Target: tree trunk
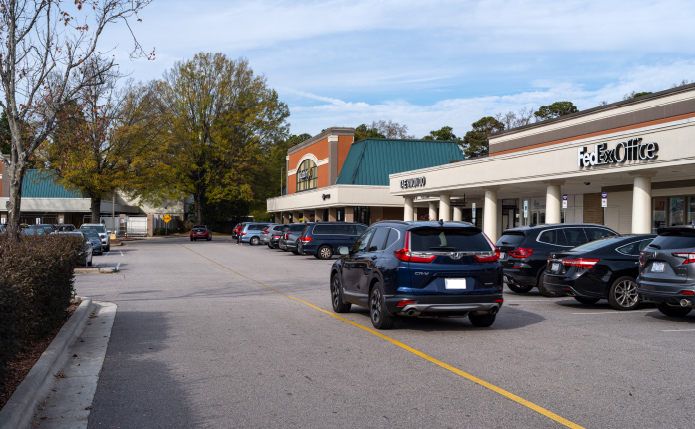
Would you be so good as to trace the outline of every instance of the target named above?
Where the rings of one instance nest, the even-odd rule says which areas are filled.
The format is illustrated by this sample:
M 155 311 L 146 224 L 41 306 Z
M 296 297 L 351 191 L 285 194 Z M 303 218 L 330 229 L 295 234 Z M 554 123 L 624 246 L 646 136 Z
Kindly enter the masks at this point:
M 91 200 L 91 223 L 100 223 L 101 198 L 96 198 L 92 197 Z
M 199 193 L 194 194 L 194 201 L 195 217 L 196 225 L 201 225 L 203 224 L 202 211 L 202 192 L 197 192 Z
M 24 177 L 24 170 L 17 162 L 13 162 L 8 169 L 9 191 L 9 198 L 6 204 L 7 211 L 8 211 L 7 228 L 8 238 L 9 236 L 14 242 L 19 240 L 21 218 L 21 199 L 22 185 Z

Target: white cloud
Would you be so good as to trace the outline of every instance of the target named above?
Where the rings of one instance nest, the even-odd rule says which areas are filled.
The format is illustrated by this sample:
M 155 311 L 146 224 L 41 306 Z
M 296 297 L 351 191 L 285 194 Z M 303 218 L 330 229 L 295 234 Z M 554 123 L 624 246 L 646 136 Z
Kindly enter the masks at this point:
M 461 136 L 470 129 L 470 124 L 484 116 L 497 114 L 526 107 L 536 108 L 558 101 L 571 101 L 581 109 L 585 109 L 597 106 L 602 101 L 613 102 L 620 101 L 624 95 L 632 91 L 648 91 L 655 92 L 666 89 L 683 79 L 695 77 L 695 61 L 678 61 L 670 64 L 656 67 L 639 66 L 628 72 L 616 82 L 612 82 L 594 90 L 588 90 L 579 85 L 572 83 L 538 81 L 533 84 L 539 89 L 508 95 L 447 99 L 428 105 L 413 105 L 400 100 L 389 101 L 376 104 L 348 102 L 298 91 L 293 93 L 317 100 L 323 100 L 331 103 L 313 106 L 304 106 L 298 105 L 290 107 L 292 128 L 294 133 L 308 132 L 314 134 L 325 128 L 332 126 L 353 126 L 381 119 L 390 119 L 409 126 L 410 132 L 419 137 L 443 126 L 452 126 L 456 134 Z

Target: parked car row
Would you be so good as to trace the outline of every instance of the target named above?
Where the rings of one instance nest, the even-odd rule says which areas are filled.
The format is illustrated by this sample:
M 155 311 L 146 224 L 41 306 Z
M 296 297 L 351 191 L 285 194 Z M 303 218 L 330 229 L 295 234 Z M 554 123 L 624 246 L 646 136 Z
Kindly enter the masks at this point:
M 264 244 L 271 248 L 324 259 L 339 255 L 331 270 L 330 285 L 332 305 L 335 312 L 347 312 L 353 304 L 368 308 L 373 325 L 380 330 L 392 327 L 396 317 L 467 317 L 473 325 L 483 327 L 492 325 L 503 302 L 502 288 L 505 282 L 512 292 L 527 293 L 535 287 L 545 296 L 569 296 L 584 304 L 593 304 L 605 298 L 615 310 L 634 310 L 644 300 L 653 301 L 664 315 L 675 317 L 685 316 L 695 305 L 695 228 L 691 226 L 660 228 L 658 234 L 622 235 L 602 225 L 588 224 L 533 225 L 506 230 L 494 245 L 480 228 L 466 222 L 417 222 L 383 221 L 369 226 L 343 222 L 315 222 L 284 225 L 252 222 L 242 224 L 239 230 L 243 241 L 253 245 Z

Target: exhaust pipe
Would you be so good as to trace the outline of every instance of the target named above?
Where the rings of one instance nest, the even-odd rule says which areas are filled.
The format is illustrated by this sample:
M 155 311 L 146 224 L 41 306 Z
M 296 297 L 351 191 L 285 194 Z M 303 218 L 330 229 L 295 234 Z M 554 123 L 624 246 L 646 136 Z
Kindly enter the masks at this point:
M 685 299 L 681 299 L 680 301 L 680 305 L 683 307 L 687 307 L 691 306 L 691 304 L 689 300 Z
M 496 306 L 492 307 L 489 311 L 490 316 L 491 315 L 495 315 L 498 312 L 499 308 L 498 306 Z
M 409 316 L 414 316 L 416 312 L 414 309 L 411 309 L 406 312 L 406 314 Z

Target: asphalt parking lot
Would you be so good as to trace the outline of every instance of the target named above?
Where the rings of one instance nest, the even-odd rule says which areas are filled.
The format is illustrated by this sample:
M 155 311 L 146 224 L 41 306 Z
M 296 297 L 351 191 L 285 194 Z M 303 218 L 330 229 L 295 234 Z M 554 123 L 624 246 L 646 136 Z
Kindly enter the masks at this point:
M 632 312 L 615 312 L 605 300 L 587 307 L 570 298 L 544 298 L 533 292 L 522 296 L 505 290 L 505 303 L 492 328 L 475 328 L 465 319 L 416 319 L 400 321 L 394 330 L 374 332 L 366 310 L 356 308 L 339 318 L 332 315 L 328 285 L 330 263 L 261 246 L 235 246 L 231 240 L 216 237 L 211 241 L 190 242 L 187 238 L 165 238 L 131 243 L 102 258 L 104 263 L 121 263 L 118 274 L 84 275 L 76 279 L 77 294 L 119 304 L 89 423 L 89 428 L 254 427 L 583 427 L 611 428 L 638 427 L 692 427 L 695 409 L 689 377 L 695 343 L 695 316 L 668 320 L 649 303 Z

